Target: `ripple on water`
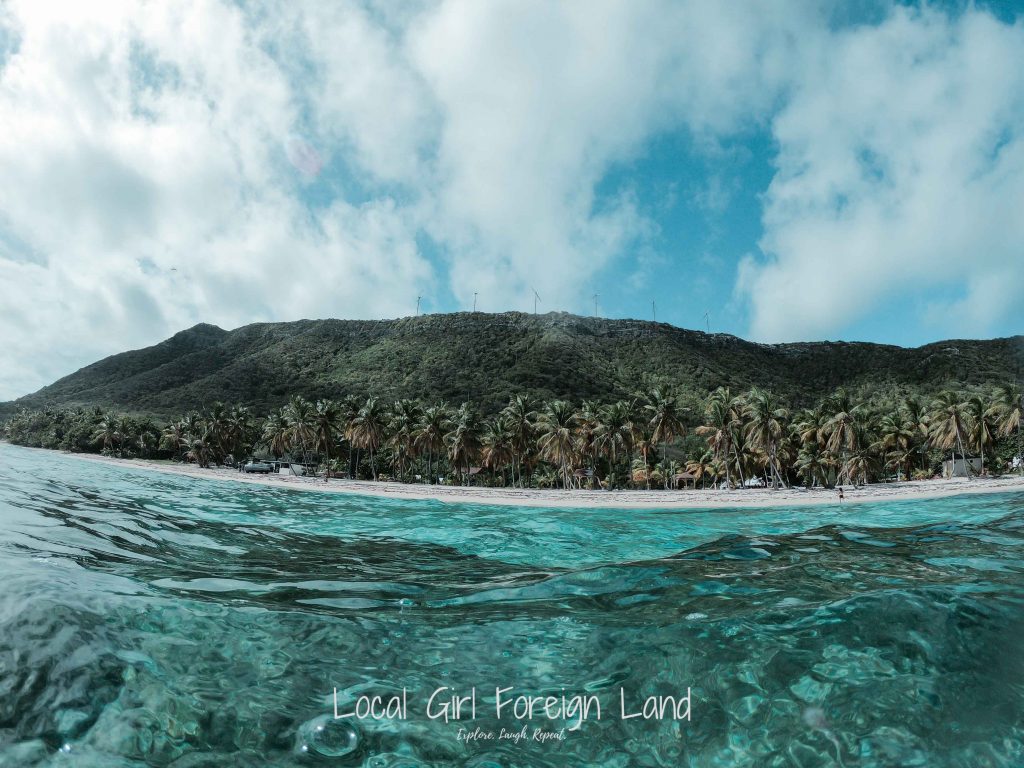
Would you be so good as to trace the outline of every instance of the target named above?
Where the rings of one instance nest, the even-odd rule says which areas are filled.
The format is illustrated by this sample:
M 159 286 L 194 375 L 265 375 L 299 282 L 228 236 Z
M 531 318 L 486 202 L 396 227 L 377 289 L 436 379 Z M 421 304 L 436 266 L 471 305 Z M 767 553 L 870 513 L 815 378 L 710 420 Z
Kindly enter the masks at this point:
M 1019 766 L 1024 764 L 1024 733 L 1019 716 L 1024 677 L 1023 495 L 825 508 L 705 511 L 517 509 L 299 494 L 118 469 L 0 446 L 0 766 L 165 766 L 448 765 L 674 765 Z M 424 717 L 423 700 L 439 685 L 488 693 L 498 684 L 531 693 L 591 692 L 601 697 L 606 715 L 554 746 L 470 744 L 457 740 L 458 725 Z M 688 688 L 694 692 L 692 722 L 624 721 L 613 715 L 620 687 L 639 698 Z M 409 688 L 408 721 L 334 720 L 330 694 L 383 693 Z M 476 726 L 499 730 L 485 701 Z

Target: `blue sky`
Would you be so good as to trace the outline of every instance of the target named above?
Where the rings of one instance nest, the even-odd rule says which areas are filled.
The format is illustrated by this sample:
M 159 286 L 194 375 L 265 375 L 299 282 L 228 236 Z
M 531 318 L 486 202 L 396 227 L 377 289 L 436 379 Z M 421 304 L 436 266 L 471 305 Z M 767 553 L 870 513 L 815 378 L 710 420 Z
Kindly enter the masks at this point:
M 357 3 L 188 1 L 150 6 L 131 0 L 82 5 L 15 0 L 0 7 L 0 314 L 7 336 L 0 362 L 0 399 L 20 396 L 105 355 L 151 344 L 200 321 L 225 327 L 306 317 L 386 318 L 412 314 L 420 295 L 424 311 L 483 310 L 532 310 L 535 288 L 543 311 L 595 312 L 612 317 L 651 318 L 653 300 L 660 321 L 771 342 L 843 338 L 912 345 L 948 338 L 1024 333 L 1020 288 L 1024 278 L 1024 24 L 1021 3 L 753 2 L 554 2 L 445 0 Z

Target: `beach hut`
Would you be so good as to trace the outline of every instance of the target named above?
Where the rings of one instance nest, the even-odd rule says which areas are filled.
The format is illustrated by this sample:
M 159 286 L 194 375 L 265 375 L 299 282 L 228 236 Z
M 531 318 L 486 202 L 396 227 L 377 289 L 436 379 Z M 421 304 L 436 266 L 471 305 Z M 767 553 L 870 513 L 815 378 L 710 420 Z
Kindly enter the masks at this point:
M 674 475 L 674 487 L 677 489 L 696 489 L 696 476 L 692 473 L 688 471 L 683 471 Z
M 942 466 L 942 476 L 947 479 L 955 477 L 964 477 L 981 475 L 982 469 L 982 462 L 980 457 L 962 457 L 960 458 L 945 460 Z

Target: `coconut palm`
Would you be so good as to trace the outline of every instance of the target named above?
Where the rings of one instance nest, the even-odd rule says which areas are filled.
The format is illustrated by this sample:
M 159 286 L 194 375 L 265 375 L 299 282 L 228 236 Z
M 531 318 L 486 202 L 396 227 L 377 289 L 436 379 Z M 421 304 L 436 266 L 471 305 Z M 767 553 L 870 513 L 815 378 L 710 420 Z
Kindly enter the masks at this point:
M 187 437 L 183 425 L 180 421 L 176 421 L 169 424 L 165 427 L 162 433 L 160 444 L 163 448 L 174 452 L 176 457 L 180 459 L 187 441 Z
M 631 403 L 627 401 L 618 401 L 602 408 L 595 434 L 595 438 L 599 447 L 609 458 L 610 465 L 609 480 L 609 486 L 614 484 L 615 473 L 620 451 L 629 452 L 631 448 L 633 428 L 632 419 L 634 409 Z
M 898 410 L 884 415 L 878 421 L 877 428 L 878 438 L 872 447 L 880 454 L 890 458 L 897 455 L 906 460 L 913 455 L 913 450 L 918 432 L 918 425 L 911 420 L 904 412 Z M 902 473 L 906 468 L 906 478 L 910 476 L 909 462 L 905 465 L 900 462 L 890 462 L 897 470 L 899 480 Z
M 445 448 L 444 437 L 448 431 L 450 420 L 450 410 L 444 402 L 439 405 L 427 407 L 423 411 L 421 419 L 417 428 L 415 444 L 418 450 L 427 454 L 427 469 L 431 484 L 436 483 L 436 475 L 433 471 L 433 457 L 440 454 Z
M 644 407 L 648 416 L 652 443 L 662 443 L 662 461 L 668 467 L 667 451 L 669 442 L 682 435 L 684 428 L 682 423 L 680 409 L 674 393 L 655 388 L 648 394 L 648 401 Z M 668 474 L 667 470 L 664 474 L 664 486 L 666 490 L 670 487 Z
M 721 467 L 721 463 L 713 451 L 709 449 L 701 454 L 697 459 L 688 461 L 686 465 L 686 470 L 694 475 L 695 480 L 700 480 L 702 489 L 706 487 L 706 481 L 710 477 L 713 483 L 717 480 L 718 472 Z
M 650 452 L 656 448 L 651 438 L 651 431 L 648 425 L 642 421 L 634 422 L 632 442 L 641 457 L 630 462 L 631 473 L 630 474 L 631 482 L 635 485 L 639 477 L 644 481 L 646 489 L 650 489 L 651 470 L 649 458 Z
M 230 408 L 226 421 L 225 434 L 227 444 L 232 455 L 239 454 L 245 449 L 247 443 L 250 443 L 250 434 L 252 430 L 252 417 L 248 407 L 236 405 Z
M 740 417 L 735 406 L 729 389 L 719 387 L 706 401 L 704 423 L 696 428 L 696 433 L 705 437 L 707 444 L 715 459 L 721 462 L 724 468 L 727 486 L 732 489 L 733 485 L 730 469 L 731 458 L 734 437 L 740 424 Z
M 145 430 L 139 433 L 136 443 L 139 450 L 139 454 L 143 459 L 148 458 L 151 452 L 156 446 L 158 442 L 155 433 L 149 430 Z
M 537 429 L 539 434 L 538 448 L 542 457 L 560 468 L 564 488 L 569 488 L 568 469 L 574 458 L 575 444 L 575 435 L 578 424 L 578 418 L 573 408 L 567 401 L 555 400 L 545 406 L 538 416 Z
M 102 444 L 102 450 L 105 452 L 111 451 L 112 447 L 119 444 L 122 436 L 120 431 L 121 421 L 118 415 L 112 413 L 108 413 L 103 415 L 99 423 L 92 436 L 94 441 Z
M 265 422 L 262 433 L 262 438 L 273 455 L 279 458 L 289 450 L 291 430 L 290 422 L 283 408 L 272 413 Z
M 497 418 L 485 423 L 481 440 L 481 465 L 488 467 L 493 473 L 500 470 L 511 463 L 515 454 L 513 435 L 506 422 L 503 418 Z
M 389 427 L 389 436 L 387 442 L 393 449 L 394 453 L 398 460 L 398 478 L 405 481 L 406 461 L 415 455 L 417 430 L 422 417 L 422 409 L 419 403 L 410 399 L 404 399 L 394 403 L 391 410 L 391 417 Z
M 798 452 L 795 464 L 797 473 L 811 488 L 817 485 L 828 486 L 828 474 L 831 464 L 831 460 L 828 454 L 816 440 L 802 446 Z
M 481 425 L 476 411 L 467 403 L 463 403 L 453 416 L 451 422 L 451 429 L 445 436 L 445 441 L 448 451 L 448 455 L 453 467 L 464 468 L 463 481 L 464 485 L 468 480 L 471 461 L 476 457 L 480 449 L 480 439 Z
M 985 448 L 992 445 L 998 428 L 994 423 L 990 415 L 991 405 L 987 403 L 978 395 L 973 395 L 966 400 L 965 405 L 968 419 L 966 441 L 971 448 L 979 451 L 981 462 L 981 474 L 985 475 Z
M 514 485 L 518 473 L 520 486 L 524 485 L 522 467 L 526 455 L 534 441 L 535 434 L 534 423 L 537 416 L 532 400 L 528 396 L 518 395 L 510 399 L 509 403 L 502 412 L 502 416 L 506 423 L 511 436 L 513 453 L 512 468 Z
M 577 414 L 577 447 L 580 454 L 589 458 L 591 466 L 592 478 L 597 479 L 598 458 L 602 448 L 602 442 L 600 438 L 602 431 L 602 410 L 594 401 L 584 400 Z
M 370 397 L 360 409 L 354 421 L 353 432 L 355 444 L 369 451 L 372 476 L 375 482 L 378 478 L 375 459 L 376 453 L 384 440 L 387 423 L 387 413 L 382 403 L 376 397 Z
M 1022 443 L 1021 425 L 1024 418 L 1024 394 L 1016 384 L 1010 383 L 997 387 L 988 414 L 995 419 L 1000 434 L 1006 436 L 1016 433 L 1016 456 L 1020 470 L 1024 473 L 1024 447 Z
M 187 440 L 187 450 L 185 456 L 187 461 L 194 462 L 201 468 L 205 468 L 209 467 L 211 452 L 211 448 L 203 437 L 193 437 Z
M 181 420 L 182 429 L 186 436 L 195 437 L 203 437 L 206 433 L 206 423 L 197 411 L 191 411 L 183 416 Z
M 745 436 L 747 443 L 753 448 L 765 454 L 768 468 L 772 475 L 772 483 L 776 488 L 778 483 L 786 484 L 779 470 L 777 459 L 780 444 L 786 434 L 789 413 L 771 392 L 754 389 L 748 393 L 743 413 L 746 419 Z
M 222 459 L 229 451 L 230 439 L 230 416 L 228 408 L 222 402 L 217 401 L 211 406 L 209 414 L 206 419 L 207 427 L 207 438 L 211 451 L 216 454 L 218 460 Z
M 928 414 L 926 406 L 918 398 L 906 397 L 903 402 L 900 409 L 908 421 L 913 425 L 916 432 L 913 444 L 915 451 L 920 455 L 921 466 L 923 470 L 927 458 L 926 454 L 928 434 Z
M 332 400 L 328 399 L 317 400 L 314 407 L 313 422 L 313 437 L 315 448 L 324 453 L 325 473 L 325 483 L 329 481 L 330 474 L 331 448 L 344 427 L 341 411 L 337 404 Z
M 846 473 L 848 453 L 861 447 L 857 443 L 858 432 L 856 428 L 859 419 L 863 415 L 860 408 L 854 403 L 846 390 L 840 389 L 827 401 L 826 406 L 831 414 L 823 429 L 826 449 L 834 456 L 839 457 L 840 473 L 836 483 L 840 485 Z
M 119 435 L 118 446 L 118 455 L 123 458 L 125 447 L 132 444 L 138 433 L 138 426 L 133 418 L 123 414 L 118 421 L 117 431 Z
M 316 413 L 314 404 L 299 395 L 292 397 L 283 410 L 288 423 L 288 445 L 290 450 L 302 452 L 304 458 L 307 451 L 314 447 L 316 436 Z
M 964 451 L 964 439 L 967 433 L 967 422 L 968 418 L 966 406 L 958 394 L 950 391 L 943 391 L 933 400 L 929 415 L 930 435 L 934 445 L 942 450 L 951 450 L 955 469 L 956 449 L 959 449 L 961 457 L 966 462 L 966 457 Z

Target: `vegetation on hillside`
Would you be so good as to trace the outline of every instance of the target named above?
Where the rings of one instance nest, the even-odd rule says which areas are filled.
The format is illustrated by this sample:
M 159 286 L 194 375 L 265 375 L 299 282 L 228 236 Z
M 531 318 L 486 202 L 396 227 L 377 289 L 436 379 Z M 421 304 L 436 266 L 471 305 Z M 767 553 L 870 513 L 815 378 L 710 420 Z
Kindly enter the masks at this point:
M 166 424 L 93 408 L 22 410 L 4 425 L 4 437 L 16 444 L 122 456 L 161 457 L 208 466 L 230 457 L 271 456 L 313 465 L 324 475 L 420 482 L 478 483 L 501 486 L 637 488 L 672 487 L 681 480 L 720 487 L 752 484 L 826 486 L 934 476 L 943 458 L 981 455 L 983 472 L 1004 472 L 1022 456 L 1022 392 L 1015 383 L 993 389 L 944 390 L 931 398 L 858 400 L 842 388 L 808 407 L 796 407 L 767 389 L 753 388 L 741 394 L 720 386 L 691 408 L 675 391 L 661 387 L 603 405 L 587 399 L 576 406 L 563 399 L 540 401 L 525 395 L 512 396 L 504 407 L 485 418 L 473 403 L 457 406 L 406 399 L 386 403 L 381 397 L 308 400 L 299 394 L 264 418 L 255 418 L 250 408 L 215 403 L 204 412 L 193 411 Z
M 943 342 L 913 349 L 874 344 L 828 342 L 774 345 L 756 344 L 723 334 L 706 334 L 652 322 L 587 318 L 561 314 L 544 315 L 463 313 L 371 322 L 330 320 L 251 325 L 230 332 L 202 324 L 150 348 L 113 355 L 13 403 L 0 404 L 0 419 L 21 409 L 94 407 L 168 419 L 192 409 L 209 410 L 215 402 L 244 403 L 257 413 L 270 413 L 298 394 L 312 403 L 346 394 L 387 403 L 416 397 L 427 403 L 472 403 L 484 413 L 494 413 L 519 394 L 537 401 L 586 401 L 603 406 L 632 399 L 637 390 L 674 389 L 682 406 L 697 412 L 706 393 L 721 385 L 738 392 L 756 387 L 770 391 L 793 408 L 809 407 L 843 386 L 859 401 L 933 396 L 944 389 L 988 388 L 1024 377 L 1024 338 Z

